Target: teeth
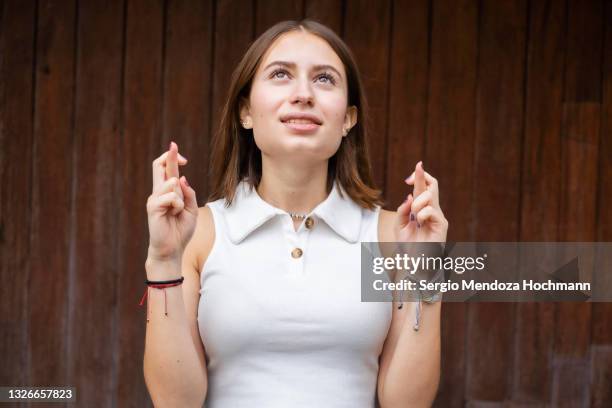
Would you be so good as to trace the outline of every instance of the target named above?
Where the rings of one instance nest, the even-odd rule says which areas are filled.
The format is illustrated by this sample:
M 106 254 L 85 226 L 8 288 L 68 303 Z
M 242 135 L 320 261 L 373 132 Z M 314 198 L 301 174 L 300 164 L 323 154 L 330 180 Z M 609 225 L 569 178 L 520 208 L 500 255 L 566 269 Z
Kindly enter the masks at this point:
M 307 119 L 290 119 L 292 120 L 288 120 L 287 123 L 302 124 L 312 124 L 316 123 L 312 121 Z

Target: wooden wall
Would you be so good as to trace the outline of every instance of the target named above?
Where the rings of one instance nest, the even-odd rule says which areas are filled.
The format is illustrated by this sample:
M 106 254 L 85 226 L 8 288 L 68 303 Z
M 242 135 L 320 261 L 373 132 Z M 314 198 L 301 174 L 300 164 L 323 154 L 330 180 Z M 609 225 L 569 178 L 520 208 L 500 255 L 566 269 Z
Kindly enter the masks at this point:
M 374 129 L 371 148 L 376 180 L 385 191 L 388 209 L 395 209 L 408 192 L 402 181 L 420 158 L 440 182 L 442 206 L 450 223 L 449 240 L 550 241 L 612 241 L 612 0 L 541 1 L 537 0 L 312 0 L 240 1 L 110 0 L 102 1 L 0 0 L 0 354 L 3 358 L 0 376 L 1 385 L 76 385 L 81 406 L 151 406 L 142 375 L 145 316 L 137 304 L 144 289 L 144 261 L 148 243 L 145 202 L 151 187 L 150 164 L 174 139 L 190 162 L 185 171 L 203 206 L 206 196 L 210 136 L 217 123 L 231 72 L 251 41 L 278 20 L 312 17 L 340 33 L 357 56 L 371 106 Z M 612 304 L 540 304 L 445 304 L 443 308 L 443 374 L 436 407 L 563 406 L 610 406 L 612 402 Z

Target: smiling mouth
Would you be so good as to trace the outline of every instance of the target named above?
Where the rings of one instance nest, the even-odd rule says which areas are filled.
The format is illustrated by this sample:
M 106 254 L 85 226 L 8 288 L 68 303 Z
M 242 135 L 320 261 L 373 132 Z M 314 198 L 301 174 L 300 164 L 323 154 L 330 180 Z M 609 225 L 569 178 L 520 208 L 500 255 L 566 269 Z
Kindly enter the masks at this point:
M 284 123 L 288 123 L 303 124 L 318 124 L 313 121 L 306 119 L 289 119 L 291 120 L 284 121 Z
M 299 119 L 293 119 L 286 121 L 281 122 L 292 131 L 295 133 L 312 133 L 316 131 L 320 126 L 320 125 L 314 122 L 309 120 Z

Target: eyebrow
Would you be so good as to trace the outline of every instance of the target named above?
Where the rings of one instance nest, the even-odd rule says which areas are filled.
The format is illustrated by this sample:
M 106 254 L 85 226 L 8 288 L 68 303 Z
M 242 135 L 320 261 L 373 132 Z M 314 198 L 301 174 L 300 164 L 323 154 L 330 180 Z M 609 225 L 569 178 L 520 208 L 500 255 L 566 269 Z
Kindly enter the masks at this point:
M 278 65 L 284 66 L 291 69 L 295 68 L 296 64 L 292 62 L 284 61 L 274 61 L 270 63 L 264 68 L 264 71 L 271 67 L 271 66 Z M 342 78 L 342 76 L 338 70 L 334 67 L 330 65 L 326 64 L 319 64 L 312 67 L 316 71 L 324 69 L 329 69 L 333 71 L 341 78 Z

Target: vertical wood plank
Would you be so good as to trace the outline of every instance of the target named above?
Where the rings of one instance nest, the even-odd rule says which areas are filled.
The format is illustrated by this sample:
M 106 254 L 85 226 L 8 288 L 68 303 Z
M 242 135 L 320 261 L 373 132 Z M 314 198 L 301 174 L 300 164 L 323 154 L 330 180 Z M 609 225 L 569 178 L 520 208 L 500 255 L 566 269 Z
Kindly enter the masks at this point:
M 562 182 L 560 202 L 559 241 L 593 241 L 596 237 L 595 230 L 596 198 L 600 120 L 601 86 L 601 66 L 603 27 L 603 2 L 599 0 L 582 1 L 570 0 L 568 4 L 563 113 L 562 120 Z M 574 406 L 578 404 L 587 404 L 590 399 L 590 361 L 591 303 L 563 303 L 556 304 L 554 353 L 559 361 L 555 366 L 552 402 L 561 406 Z
M 475 129 L 475 95 L 477 60 L 477 21 L 478 9 L 476 1 L 464 0 L 460 1 L 436 1 L 432 3 L 431 61 L 430 65 L 426 152 L 423 168 L 441 180 L 440 203 L 450 224 L 448 236 L 449 241 L 467 241 L 473 239 L 472 216 L 473 164 Z M 465 394 L 465 385 L 460 379 L 465 379 L 466 304 L 461 303 L 445 303 L 443 307 L 442 326 L 442 375 L 436 407 L 459 407 L 463 405 Z
M 555 407 L 571 408 L 576 407 L 588 407 L 590 398 L 589 393 L 589 387 L 584 387 L 584 383 L 580 378 L 590 378 L 590 361 L 583 359 L 576 359 L 578 358 L 556 356 L 553 364 L 554 376 L 552 387 L 551 405 Z
M 530 2 L 528 37 L 528 52 L 525 95 L 526 101 L 521 188 L 520 241 L 556 241 L 559 216 L 559 195 L 561 182 L 561 129 L 563 68 L 564 64 L 565 4 L 560 0 L 543 2 Z M 517 309 L 516 355 L 520 358 L 516 361 L 513 398 L 518 401 L 547 403 L 550 399 L 552 362 L 551 358 L 554 329 L 554 305 L 549 303 L 519 303 Z
M 325 25 L 334 31 L 340 36 L 342 32 L 343 9 L 342 4 L 343 4 L 342 0 L 305 0 L 305 18 L 312 19 Z
M 38 11 L 34 131 L 36 147 L 33 162 L 32 234 L 30 296 L 36 302 L 31 302 L 30 309 L 31 385 L 69 385 L 66 375 L 69 358 L 60 357 L 73 354 L 68 350 L 66 336 L 68 299 L 66 295 L 68 283 L 69 249 L 69 228 L 71 216 L 72 163 L 70 151 L 73 139 L 72 122 L 74 105 L 75 21 L 76 6 L 74 2 L 43 0 L 38 4 Z
M 442 207 L 446 209 L 448 219 L 455 221 L 449 231 L 449 240 L 469 240 L 473 235 L 471 192 L 473 188 L 473 163 L 475 132 L 475 97 L 477 62 L 477 24 L 478 9 L 476 0 L 434 2 L 433 7 L 431 43 L 431 58 L 428 109 L 428 135 L 424 168 L 445 182 L 440 198 Z
M 36 3 L 32 1 L 7 0 L 2 4 L 0 32 L 0 146 L 0 241 L 0 281 L 4 289 L 0 301 L 0 352 L 4 358 L 0 372 L 0 385 L 29 385 L 28 331 L 29 299 L 28 293 L 30 244 L 32 161 L 34 145 L 32 120 L 33 102 L 33 70 Z
M 561 209 L 559 225 L 560 241 L 592 241 L 596 239 L 595 228 L 598 145 L 600 125 L 600 104 L 596 102 L 566 102 L 563 109 L 562 156 L 564 182 L 561 188 Z M 591 303 L 562 302 L 557 304 L 554 353 L 563 356 L 572 356 L 584 360 L 587 356 L 590 344 Z M 572 380 L 581 384 L 588 389 L 588 378 Z M 562 369 L 568 366 L 567 362 L 557 368 Z
M 593 408 L 605 408 L 609 407 L 612 400 L 612 345 L 609 344 L 605 346 L 593 346 L 591 357 L 591 370 L 590 374 L 591 382 L 591 397 L 590 406 Z
M 390 0 L 371 2 L 360 0 L 347 2 L 344 18 L 344 29 L 343 38 L 353 52 L 361 73 L 369 106 L 369 114 L 371 121 L 369 136 L 369 150 L 372 163 L 375 184 L 381 188 L 385 187 L 385 163 L 387 148 L 387 126 L 389 58 L 390 50 L 391 17 L 392 13 Z
M 481 2 L 479 30 L 479 54 L 476 117 L 474 201 L 474 213 L 475 239 L 479 241 L 515 241 L 518 237 L 518 227 L 521 145 L 523 118 L 523 90 L 527 1 L 502 2 L 485 0 Z M 513 341 L 515 313 L 515 305 L 511 303 L 499 303 L 487 304 L 475 303 L 468 305 L 468 316 L 469 320 L 466 391 L 469 400 L 494 401 L 501 402 L 510 396 L 513 364 Z
M 601 121 L 599 145 L 599 170 L 597 188 L 598 197 L 596 217 L 596 227 L 597 241 L 612 241 L 612 211 L 610 211 L 610 199 L 612 195 L 612 145 L 612 25 L 608 23 L 612 20 L 612 1 L 606 0 L 603 14 L 604 28 L 604 36 L 602 52 L 602 90 Z M 592 307 L 591 362 L 591 405 L 595 408 L 603 408 L 608 406 L 612 398 L 612 303 L 594 303 Z
M 612 241 L 612 212 L 609 211 L 612 194 L 612 147 L 612 27 L 608 24 L 605 28 L 605 41 L 603 49 L 603 59 L 602 76 L 603 80 L 602 89 L 601 129 L 599 151 L 598 201 L 596 224 L 597 241 Z M 594 303 L 593 308 L 593 326 L 592 343 L 598 345 L 608 345 L 612 344 L 612 303 Z M 612 1 L 606 0 L 604 21 L 612 21 Z
M 429 56 L 429 2 L 425 0 L 398 0 L 394 4 L 391 58 L 390 74 L 388 79 L 390 83 L 389 96 L 388 150 L 386 160 L 386 183 L 385 190 L 389 209 L 394 210 L 405 200 L 411 189 L 403 180 L 410 175 L 418 161 L 424 159 L 427 115 Z M 439 180 L 442 190 L 444 187 L 444 180 Z
M 253 39 L 254 25 L 254 12 L 252 2 L 244 2 L 240 0 L 218 0 L 216 4 L 215 26 L 213 47 L 214 53 L 212 64 L 212 77 L 211 116 L 212 120 L 209 133 L 211 137 L 218 131 L 221 113 L 226 100 L 232 73 L 240 61 Z M 234 27 L 240 27 L 239 31 Z
M 78 389 L 78 404 L 84 406 L 111 406 L 116 404 L 116 326 L 114 318 L 117 304 L 117 207 L 115 175 L 122 156 L 117 148 L 120 144 L 120 121 L 124 4 L 119 0 L 104 2 L 83 2 L 78 5 L 78 30 L 76 104 L 73 153 L 76 157 L 73 179 L 73 214 L 69 305 L 70 317 L 68 334 L 70 355 L 68 382 Z
M 167 150 L 170 140 L 175 141 L 179 146 L 179 151 L 191 161 L 181 170 L 197 193 L 198 203 L 203 204 L 208 189 L 208 171 L 210 114 L 211 74 L 213 26 L 213 1 L 184 0 L 168 2 L 168 6 L 166 19 L 163 104 L 163 131 L 160 152 Z
M 255 37 L 257 37 L 278 22 L 286 20 L 299 20 L 303 18 L 304 12 L 304 0 L 269 0 L 262 2 L 256 2 L 255 17 Z
M 151 162 L 161 154 L 159 143 L 161 130 L 162 62 L 164 7 L 164 0 L 130 0 L 127 5 L 125 25 L 126 25 L 122 123 L 122 138 L 119 146 L 123 158 L 117 172 L 120 178 L 118 189 L 121 200 L 117 240 L 119 240 L 118 257 L 120 278 L 118 282 L 118 367 L 117 378 L 118 382 L 117 397 L 120 406 L 131 407 L 151 406 L 150 400 L 142 374 L 143 366 L 146 309 L 136 306 L 145 286 L 143 282 L 146 277 L 144 266 L 148 244 L 148 230 L 144 205 L 152 189 Z

